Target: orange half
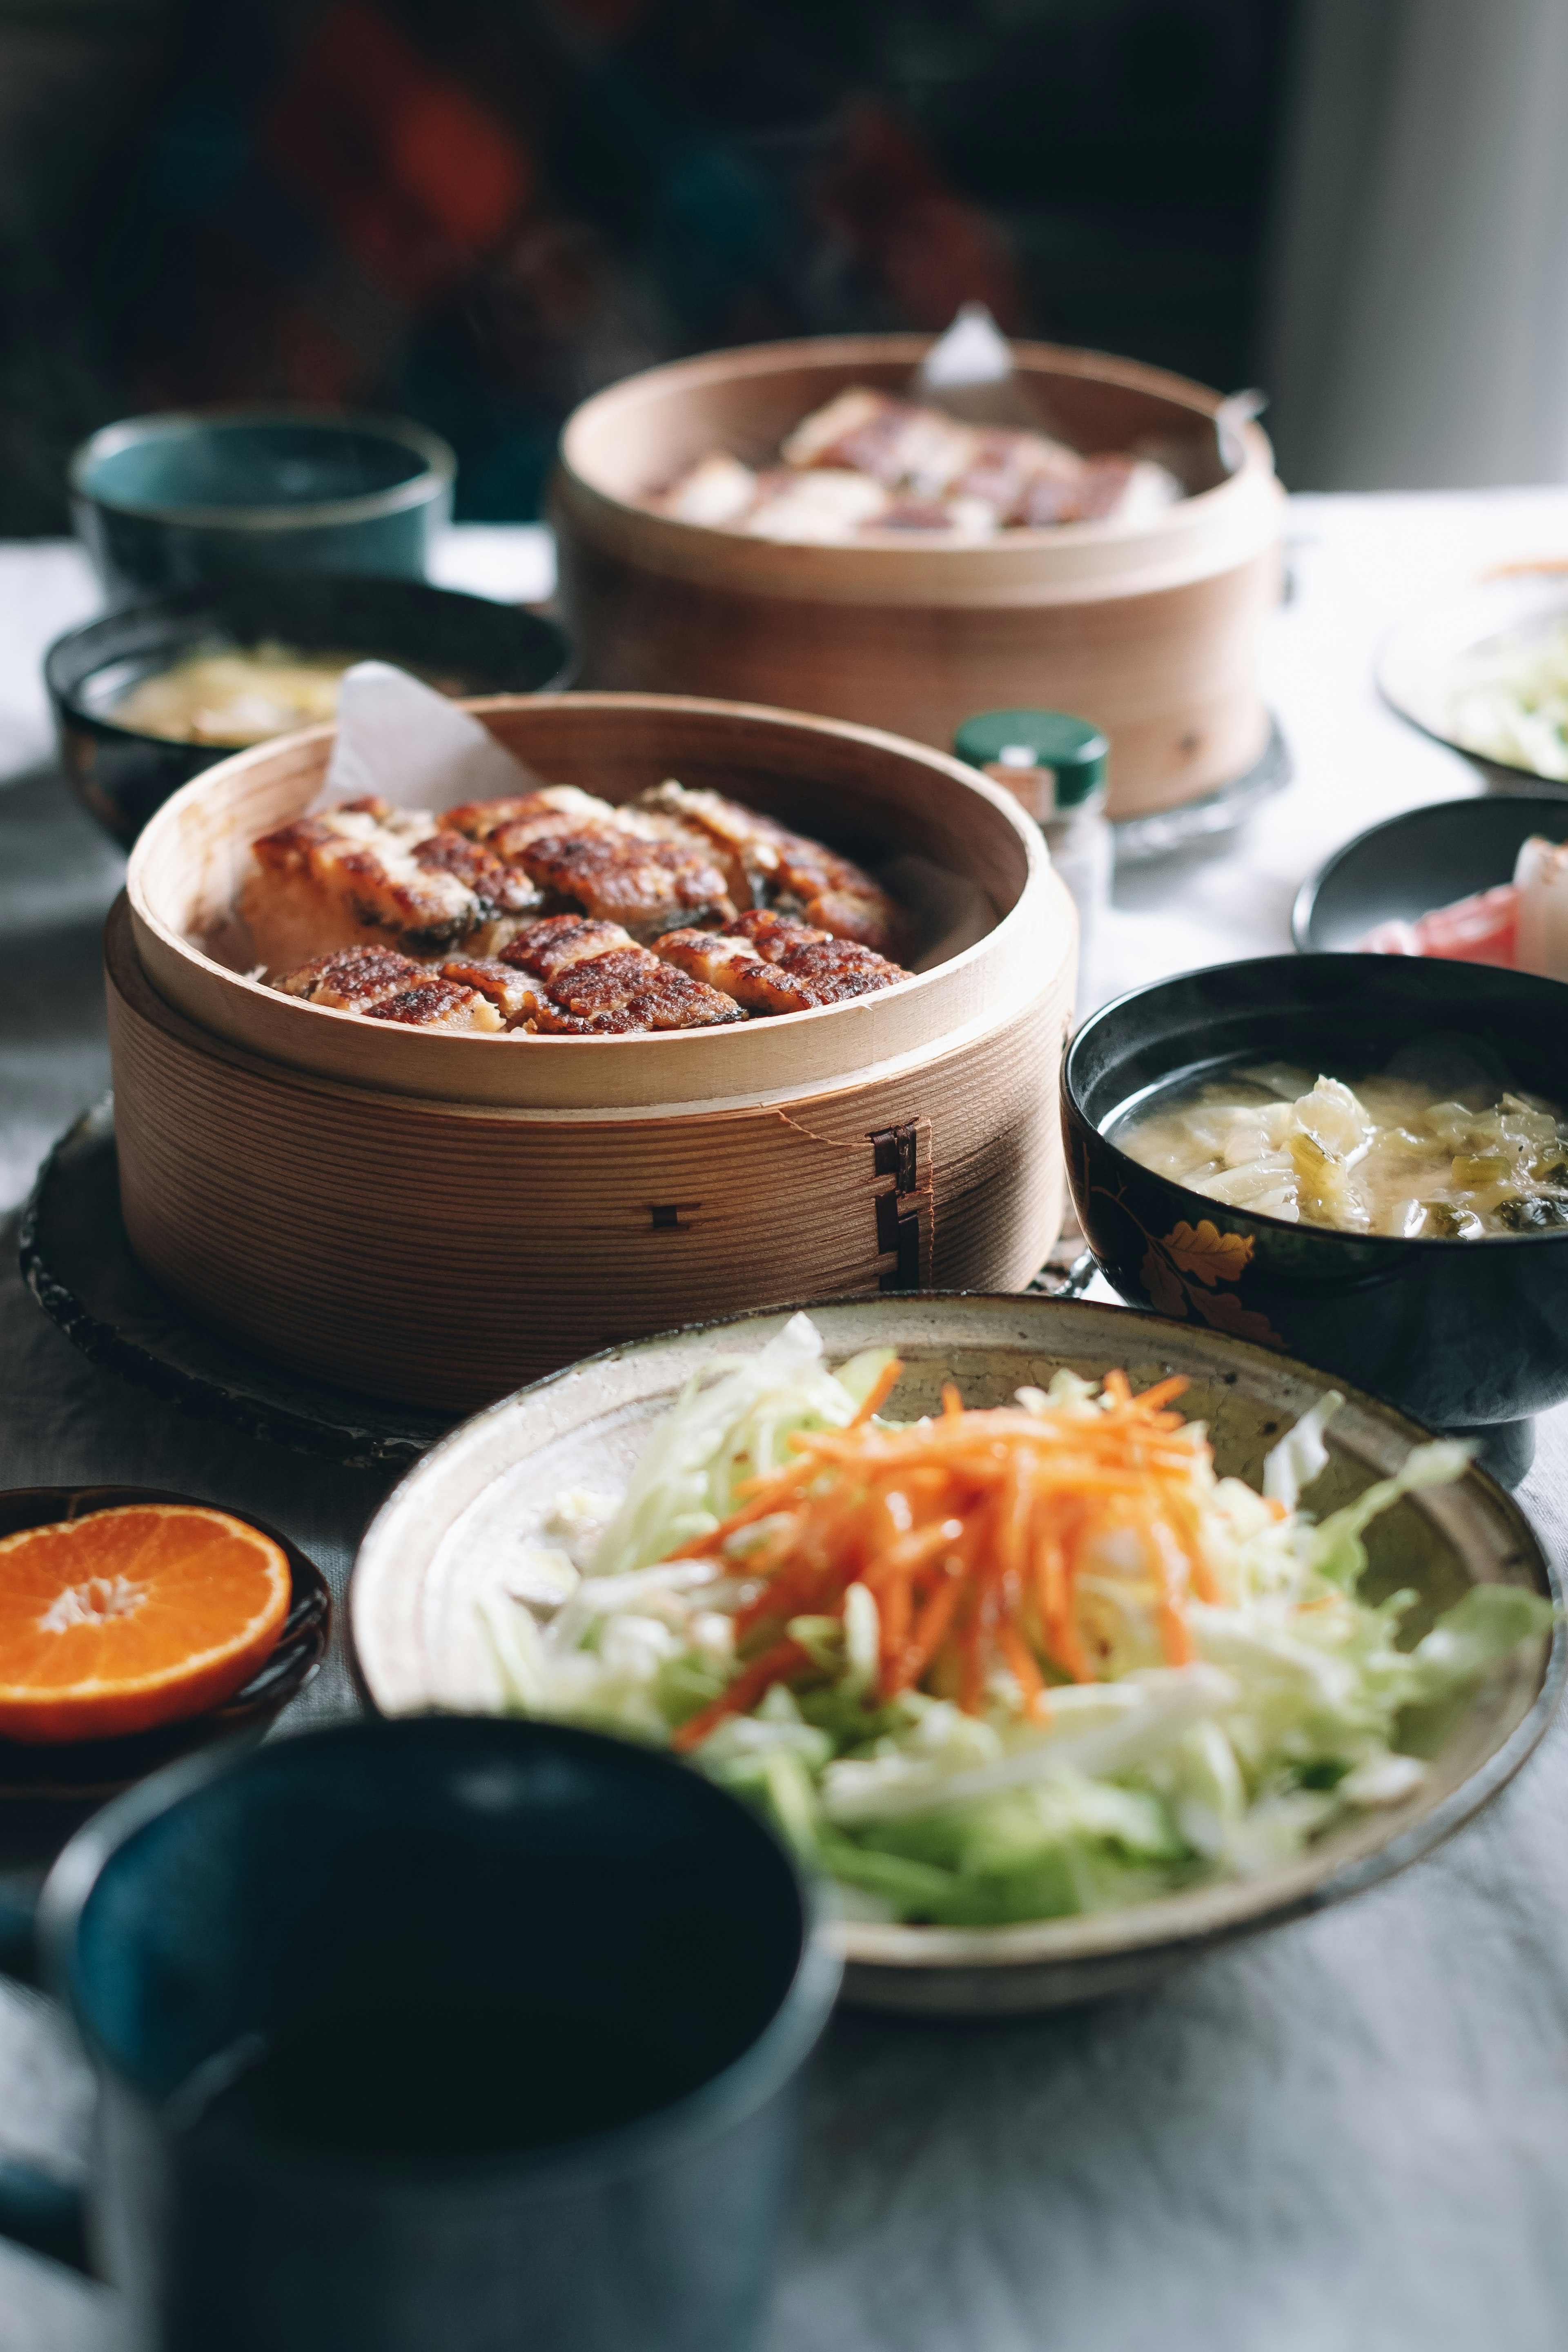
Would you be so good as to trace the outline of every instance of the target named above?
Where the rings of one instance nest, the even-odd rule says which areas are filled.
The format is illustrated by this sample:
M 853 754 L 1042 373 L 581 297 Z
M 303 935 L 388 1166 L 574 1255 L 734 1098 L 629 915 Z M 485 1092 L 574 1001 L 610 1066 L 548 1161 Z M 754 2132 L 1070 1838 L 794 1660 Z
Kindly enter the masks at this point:
M 288 1556 L 274 1540 L 233 1517 L 205 1507 L 148 1504 L 116 1508 L 18 1532 L 0 1541 L 0 1737 L 40 1744 L 110 1738 L 190 1717 L 220 1704 L 243 1685 L 276 1645 L 291 1601 Z

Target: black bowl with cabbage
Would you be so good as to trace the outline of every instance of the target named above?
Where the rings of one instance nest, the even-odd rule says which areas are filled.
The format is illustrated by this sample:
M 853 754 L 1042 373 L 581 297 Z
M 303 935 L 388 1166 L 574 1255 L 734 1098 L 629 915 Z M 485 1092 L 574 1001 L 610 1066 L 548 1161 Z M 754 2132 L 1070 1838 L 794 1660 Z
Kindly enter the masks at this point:
M 176 789 L 237 749 L 237 740 L 182 740 L 134 725 L 123 709 L 136 690 L 198 656 L 280 649 L 303 656 L 384 660 L 420 674 L 449 692 L 472 695 L 558 691 L 573 684 L 576 667 L 569 639 L 555 621 L 519 607 L 405 579 L 305 572 L 258 574 L 193 589 L 116 610 L 58 639 L 46 656 L 45 672 L 66 777 L 79 801 L 127 849 L 153 813 Z
M 1568 1115 L 1568 985 L 1509 971 L 1429 960 L 1341 954 L 1239 961 L 1142 987 L 1102 1008 L 1077 1032 L 1063 1063 L 1061 1101 L 1068 1173 L 1078 1214 L 1100 1269 L 1127 1301 L 1280 1349 L 1379 1393 L 1432 1428 L 1477 1433 L 1487 1465 L 1513 1484 L 1533 1454 L 1531 1417 L 1568 1398 L 1568 1159 L 1559 1160 L 1542 1103 Z M 1291 1122 L 1282 1189 L 1269 1190 L 1265 1165 L 1255 1178 L 1201 1175 L 1187 1182 L 1125 1148 L 1152 1108 L 1188 1099 L 1210 1078 L 1266 1105 L 1273 1075 L 1291 1068 L 1376 1094 L 1377 1080 L 1421 1081 L 1436 1106 L 1443 1150 L 1451 1146 L 1452 1178 L 1409 1204 L 1409 1231 L 1350 1230 L 1313 1220 L 1324 1201 L 1292 1207 L 1291 1176 L 1315 1147 L 1300 1137 L 1310 1111 Z M 1417 1120 L 1393 1134 L 1413 1170 L 1430 1170 L 1432 1134 Z M 1324 1192 L 1347 1181 L 1325 1125 Z

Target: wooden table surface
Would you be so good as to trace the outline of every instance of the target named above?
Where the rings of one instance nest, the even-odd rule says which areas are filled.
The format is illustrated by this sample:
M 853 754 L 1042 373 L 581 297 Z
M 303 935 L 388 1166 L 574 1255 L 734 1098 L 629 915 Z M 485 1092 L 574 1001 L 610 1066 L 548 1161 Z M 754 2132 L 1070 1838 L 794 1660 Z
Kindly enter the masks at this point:
M 1339 1911 L 1205 1961 L 1143 1993 L 1038 2022 L 962 2029 L 840 2017 L 814 2070 L 805 2179 L 769 2352 L 1559 2352 L 1568 2307 L 1568 1740 L 1561 1723 L 1493 1810 L 1430 1861 Z M 1407 606 L 1490 562 L 1568 551 L 1568 491 L 1296 499 L 1290 516 L 1295 596 L 1272 624 L 1268 688 L 1295 755 L 1298 780 L 1234 843 L 1123 877 L 1106 939 L 1102 992 L 1203 962 L 1286 949 L 1294 887 L 1331 846 L 1387 813 L 1477 789 L 1467 764 L 1420 739 L 1378 704 L 1369 666 L 1379 635 Z M 67 796 L 52 766 L 36 661 L 50 636 L 94 607 L 76 551 L 42 543 L 0 548 L 0 1217 L 21 1201 L 51 1137 L 108 1083 L 96 940 L 122 862 Z M 0 1224 L 0 1485 L 134 1479 L 203 1494 L 283 1526 L 342 1589 L 358 1535 L 386 1481 L 315 1464 L 184 1419 L 77 1357 L 21 1288 L 11 1223 Z M 79 2175 L 89 2146 L 90 2087 L 57 2016 L 38 1999 L 0 1982 L 0 2154 Z M 0 2244 L 0 2352 L 107 2352 L 121 2342 L 112 2294 Z M 549 577 L 540 533 L 455 531 L 440 563 L 451 583 L 536 598 Z M 1568 1407 L 1542 1421 L 1537 1463 L 1520 1497 L 1560 1557 L 1568 1539 Z M 319 1719 L 354 1705 L 337 1655 L 289 1720 Z

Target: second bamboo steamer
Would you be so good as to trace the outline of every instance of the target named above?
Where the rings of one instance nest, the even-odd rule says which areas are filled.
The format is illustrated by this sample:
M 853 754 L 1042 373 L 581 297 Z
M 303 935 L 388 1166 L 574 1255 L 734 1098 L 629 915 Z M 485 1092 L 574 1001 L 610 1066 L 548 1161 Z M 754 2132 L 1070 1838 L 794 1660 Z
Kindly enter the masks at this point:
M 1006 796 L 949 758 L 876 732 L 760 709 L 659 697 L 575 695 L 493 700 L 471 707 L 536 772 L 623 800 L 666 775 L 718 787 L 856 850 L 916 858 L 961 877 L 982 914 L 970 942 L 887 995 L 740 1027 L 647 1037 L 501 1039 L 407 1032 L 282 998 L 206 949 L 255 835 L 299 813 L 317 793 L 331 751 L 330 729 L 262 746 L 210 770 L 170 801 L 143 835 L 107 938 L 107 965 L 122 1200 L 132 1245 L 163 1287 L 195 1318 L 280 1362 L 379 1395 L 464 1411 L 611 1342 L 781 1299 L 915 1287 L 1020 1288 L 1042 1263 L 1061 1223 L 1062 1173 L 1053 1080 L 1070 1008 L 1077 943 L 1070 900 Z
M 1261 757 L 1269 730 L 1258 677 L 1263 622 L 1279 594 L 1282 499 L 1268 439 L 1255 424 L 1237 428 L 1230 464 L 1218 447 L 1219 394 L 1163 370 L 1035 342 L 1014 345 L 1015 366 L 1046 427 L 1082 451 L 1141 447 L 1180 476 L 1188 495 L 1134 526 L 1098 523 L 1005 530 L 975 544 L 913 530 L 840 545 L 789 544 L 675 520 L 641 502 L 716 447 L 764 466 L 800 418 L 852 384 L 904 392 L 929 341 L 889 335 L 817 340 L 728 352 L 655 368 L 595 394 L 567 423 L 552 498 L 563 607 L 584 657 L 584 684 L 742 697 L 892 729 L 945 750 L 963 719 L 982 709 L 1031 706 L 1071 709 L 1100 726 L 1110 740 L 1110 814 L 1118 820 L 1184 804 L 1237 781 Z

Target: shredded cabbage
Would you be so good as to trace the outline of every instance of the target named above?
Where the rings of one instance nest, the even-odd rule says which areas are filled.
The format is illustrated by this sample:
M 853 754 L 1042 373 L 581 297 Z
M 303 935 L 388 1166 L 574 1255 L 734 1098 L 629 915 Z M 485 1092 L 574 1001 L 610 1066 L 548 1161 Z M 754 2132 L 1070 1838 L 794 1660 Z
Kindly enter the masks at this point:
M 1419 1792 L 1427 1767 L 1404 1746 L 1405 1718 L 1453 1697 L 1552 1622 L 1550 1603 L 1514 1585 L 1477 1585 L 1412 1646 L 1400 1646 L 1401 1626 L 1418 1597 L 1405 1590 L 1373 1605 L 1359 1597 L 1368 1524 L 1405 1496 L 1461 1475 L 1468 1449 L 1446 1440 L 1413 1449 L 1399 1472 L 1316 1522 L 1299 1500 L 1329 1465 L 1322 1432 L 1341 1400 L 1330 1393 L 1272 1450 L 1258 1493 L 1204 1466 L 1200 1538 L 1214 1599 L 1185 1598 L 1192 1663 L 1155 1665 L 1141 1586 L 1110 1546 L 1078 1585 L 1098 1640 L 1100 1680 L 1054 1685 L 1043 1720 L 1005 1670 L 992 1673 L 979 1713 L 921 1686 L 879 1696 L 879 1618 L 874 1592 L 851 1583 L 840 1616 L 795 1616 L 785 1629 L 804 1654 L 801 1676 L 718 1723 L 693 1753 L 700 1769 L 763 1808 L 805 1861 L 831 1875 L 852 1916 L 956 1925 L 998 1924 L 1120 1906 L 1220 1874 L 1245 1875 L 1287 1862 L 1346 1810 L 1401 1805 Z M 486 1594 L 479 1605 L 507 1706 L 661 1742 L 721 1700 L 737 1672 L 734 1617 L 748 1595 L 747 1552 L 769 1538 L 765 1517 L 731 1538 L 713 1558 L 668 1556 L 714 1533 L 734 1510 L 742 1483 L 788 1465 L 792 1433 L 847 1428 L 892 1359 L 878 1349 L 830 1371 L 816 1326 L 798 1314 L 758 1352 L 712 1358 L 654 1431 L 612 1516 L 598 1497 L 565 1497 L 550 1526 L 570 1544 L 554 1575 Z M 1017 1399 L 1029 1414 L 1096 1415 L 1107 1399 L 1066 1371 Z

